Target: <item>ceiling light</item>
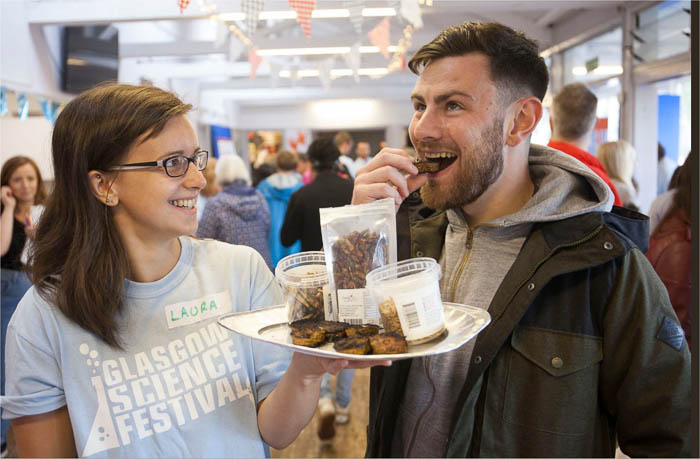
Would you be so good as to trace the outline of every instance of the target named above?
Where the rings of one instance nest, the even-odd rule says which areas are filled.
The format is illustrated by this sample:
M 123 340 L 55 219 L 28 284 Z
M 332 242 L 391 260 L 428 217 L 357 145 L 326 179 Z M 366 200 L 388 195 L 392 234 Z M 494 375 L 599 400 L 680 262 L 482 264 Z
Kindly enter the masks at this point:
M 343 46 L 345 47 L 318 47 L 296 48 L 261 49 L 256 50 L 257 55 L 262 56 L 292 56 L 315 55 L 338 54 L 349 54 L 351 50 L 351 47 Z M 360 46 L 359 52 L 363 54 L 377 53 L 381 52 L 378 46 Z M 389 53 L 393 53 L 399 48 L 393 45 L 388 47 Z
M 295 10 L 286 10 L 282 11 L 263 11 L 259 13 L 259 20 L 285 20 L 296 19 L 297 16 Z M 324 19 L 327 18 L 348 18 L 350 14 L 348 9 L 317 9 L 312 12 L 312 18 Z M 395 8 L 364 8 L 361 16 L 370 17 L 396 16 L 396 12 Z M 229 13 L 222 13 L 218 14 L 218 18 L 223 21 L 243 21 L 246 17 L 245 13 L 241 12 L 231 12 Z

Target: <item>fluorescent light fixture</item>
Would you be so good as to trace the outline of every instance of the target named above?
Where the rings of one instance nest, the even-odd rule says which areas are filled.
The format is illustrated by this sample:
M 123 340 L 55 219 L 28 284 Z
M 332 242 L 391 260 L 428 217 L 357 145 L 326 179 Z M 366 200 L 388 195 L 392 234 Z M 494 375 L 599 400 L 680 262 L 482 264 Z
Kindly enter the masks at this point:
M 348 9 L 317 9 L 312 12 L 312 18 L 324 19 L 327 18 L 347 18 L 350 14 Z M 266 20 L 271 19 L 276 20 L 283 20 L 296 19 L 296 12 L 293 10 L 286 10 L 284 11 L 263 11 L 259 13 L 259 20 Z M 364 8 L 362 11 L 362 16 L 371 17 L 396 16 L 396 12 L 395 8 Z M 241 21 L 245 19 L 246 15 L 242 12 L 231 12 L 229 13 L 221 13 L 217 15 L 218 19 L 225 21 Z
M 572 68 L 572 74 L 577 76 L 581 76 L 586 75 L 589 73 L 601 76 L 607 76 L 621 74 L 623 73 L 623 68 L 619 65 L 603 65 L 596 68 L 591 72 L 588 72 L 585 66 L 577 66 Z
M 357 71 L 359 75 L 368 76 L 382 76 L 388 74 L 388 69 L 383 67 L 378 68 L 361 68 Z M 315 69 L 302 69 L 297 72 L 297 78 L 314 77 L 319 77 L 319 70 Z M 353 75 L 353 69 L 332 69 L 330 72 L 331 77 L 335 78 Z M 283 70 L 279 72 L 279 77 L 284 78 L 291 78 L 291 70 Z
M 255 51 L 260 56 L 291 56 L 316 55 L 339 54 L 349 54 L 351 50 L 351 47 L 343 46 L 345 47 L 318 47 L 296 48 L 261 49 Z M 376 53 L 381 52 L 378 46 L 361 46 L 358 51 L 363 54 Z M 394 53 L 398 48 L 397 46 L 393 45 L 388 47 L 389 53 Z

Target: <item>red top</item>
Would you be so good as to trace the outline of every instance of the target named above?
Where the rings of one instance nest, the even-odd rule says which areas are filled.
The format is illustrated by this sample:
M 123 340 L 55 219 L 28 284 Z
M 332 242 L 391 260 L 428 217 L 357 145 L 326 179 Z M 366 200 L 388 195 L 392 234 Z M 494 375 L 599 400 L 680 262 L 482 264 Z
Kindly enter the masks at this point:
M 548 145 L 551 148 L 559 150 L 572 156 L 585 164 L 607 184 L 614 194 L 614 205 L 619 206 L 623 205 L 616 189 L 609 177 L 602 164 L 597 158 L 588 152 L 568 143 L 559 141 L 550 141 Z
M 691 304 L 691 253 L 692 249 L 691 236 L 691 228 L 682 217 L 682 211 L 678 210 L 663 221 L 651 237 L 649 247 L 646 256 L 653 266 L 658 275 L 666 287 L 673 307 L 686 336 L 689 346 L 691 342 L 692 309 Z

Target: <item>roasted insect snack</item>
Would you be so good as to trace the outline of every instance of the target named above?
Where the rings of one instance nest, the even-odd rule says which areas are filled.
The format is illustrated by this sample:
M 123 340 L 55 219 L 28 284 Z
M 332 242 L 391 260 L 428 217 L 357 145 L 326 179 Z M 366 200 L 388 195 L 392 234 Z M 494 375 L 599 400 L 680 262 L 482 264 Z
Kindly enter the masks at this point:
M 300 286 L 296 288 L 296 293 L 291 299 L 291 303 L 288 304 L 289 310 L 290 320 L 293 321 L 308 319 L 322 320 L 324 317 L 324 312 L 323 287 L 313 287 L 305 288 Z
M 388 263 L 387 240 L 374 231 L 365 230 L 360 232 L 356 231 L 342 237 L 338 237 L 332 247 L 333 255 L 333 272 L 336 289 L 355 289 L 364 288 L 366 283 L 365 276 L 373 269 Z
M 395 354 L 408 352 L 408 345 L 404 337 L 400 334 L 395 332 L 385 333 L 372 336 L 369 337 L 369 341 L 373 354 Z
M 340 339 L 334 343 L 334 349 L 339 352 L 343 353 L 361 355 L 370 354 L 371 350 L 369 338 L 365 336 L 357 336 Z
M 327 342 L 333 342 L 343 338 L 346 336 L 345 331 L 349 325 L 345 323 L 332 321 L 327 321 L 323 320 L 317 322 L 317 326 L 325 332 Z
M 292 341 L 295 344 L 310 347 L 318 347 L 326 342 L 326 331 L 318 326 L 319 321 L 315 320 L 301 320 L 292 323 L 290 325 Z
M 416 167 L 420 173 L 426 173 L 426 172 L 430 173 L 437 172 L 440 167 L 440 161 L 419 160 L 415 160 L 413 163 Z
M 376 325 L 370 324 L 365 324 L 361 325 L 356 325 L 350 326 L 345 330 L 346 336 L 350 337 L 361 336 L 369 336 L 378 334 L 380 327 Z
M 275 276 L 283 290 L 287 309 L 288 323 L 306 319 L 313 319 L 322 320 L 326 318 L 324 288 L 328 283 L 328 277 L 324 253 L 320 251 L 298 253 L 288 256 L 279 261 L 275 270 Z

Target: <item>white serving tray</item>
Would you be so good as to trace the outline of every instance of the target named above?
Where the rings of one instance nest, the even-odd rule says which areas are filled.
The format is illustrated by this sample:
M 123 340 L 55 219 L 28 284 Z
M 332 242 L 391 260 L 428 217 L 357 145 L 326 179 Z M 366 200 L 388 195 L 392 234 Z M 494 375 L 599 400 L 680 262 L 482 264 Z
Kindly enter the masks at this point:
M 357 355 L 337 352 L 333 348 L 333 343 L 328 343 L 316 348 L 307 347 L 293 344 L 290 335 L 290 329 L 287 323 L 287 313 L 285 305 L 280 305 L 247 312 L 229 314 L 220 318 L 219 323 L 226 328 L 234 332 L 251 338 L 287 348 L 297 352 L 324 357 L 366 361 L 387 360 L 398 360 L 444 353 L 455 349 L 472 339 L 491 322 L 491 318 L 487 311 L 471 306 L 453 303 L 443 303 L 446 331 L 443 335 L 430 342 L 416 345 L 408 345 L 408 353 Z

